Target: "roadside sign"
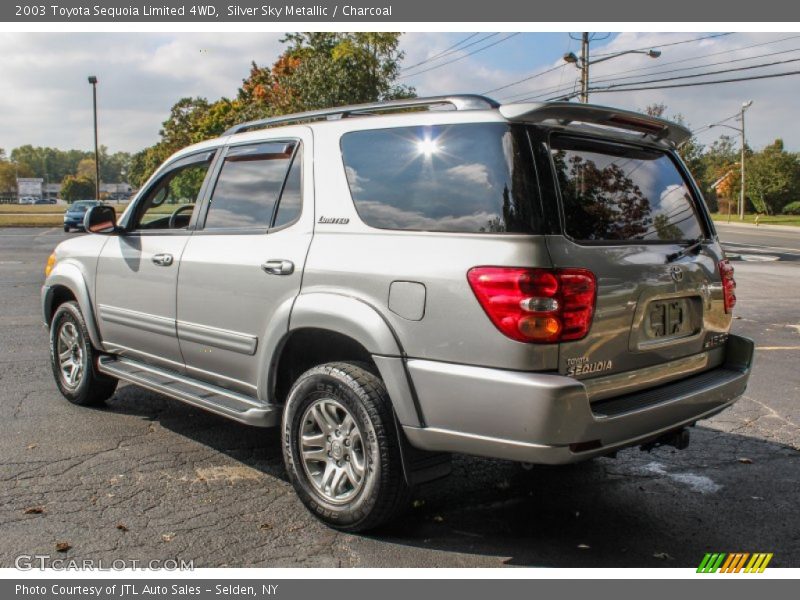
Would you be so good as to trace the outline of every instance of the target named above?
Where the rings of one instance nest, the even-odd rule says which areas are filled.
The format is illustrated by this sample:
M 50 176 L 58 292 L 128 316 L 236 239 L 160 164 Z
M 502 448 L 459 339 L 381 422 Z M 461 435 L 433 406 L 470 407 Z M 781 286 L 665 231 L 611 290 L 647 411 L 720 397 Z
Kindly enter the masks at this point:
M 43 178 L 17 178 L 18 197 L 20 198 L 28 196 L 38 197 L 42 197 L 42 190 Z

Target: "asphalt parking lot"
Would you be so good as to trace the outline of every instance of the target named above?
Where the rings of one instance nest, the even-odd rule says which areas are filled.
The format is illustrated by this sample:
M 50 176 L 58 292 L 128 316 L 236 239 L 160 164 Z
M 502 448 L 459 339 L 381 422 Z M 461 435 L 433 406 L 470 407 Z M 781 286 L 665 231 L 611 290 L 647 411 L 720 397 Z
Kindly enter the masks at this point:
M 736 262 L 739 301 L 734 331 L 755 339 L 759 349 L 749 391 L 733 408 L 696 426 L 688 450 L 622 451 L 616 459 L 601 459 L 571 467 L 523 469 L 512 463 L 457 457 L 452 477 L 417 490 L 414 506 L 400 522 L 370 536 L 343 535 L 321 525 L 306 512 L 285 479 L 277 432 L 247 428 L 129 385 L 122 386 L 104 409 L 85 409 L 68 404 L 57 392 L 49 369 L 47 336 L 40 322 L 39 293 L 47 254 L 66 235 L 56 229 L 0 229 L 0 480 L 0 567 L 12 567 L 19 554 L 57 554 L 56 543 L 70 546 L 60 557 L 112 560 L 184 559 L 199 567 L 227 566 L 390 567 L 403 566 L 696 567 L 705 552 L 773 552 L 772 566 L 800 567 L 800 261 L 789 254 L 776 261 Z

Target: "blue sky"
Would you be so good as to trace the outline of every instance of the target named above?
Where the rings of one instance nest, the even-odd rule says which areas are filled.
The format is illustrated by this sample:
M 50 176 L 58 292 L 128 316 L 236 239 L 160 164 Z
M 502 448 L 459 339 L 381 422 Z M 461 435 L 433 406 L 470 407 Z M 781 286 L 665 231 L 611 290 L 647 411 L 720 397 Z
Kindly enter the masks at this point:
M 113 150 L 135 151 L 157 141 L 159 126 L 179 97 L 200 95 L 211 99 L 234 95 L 252 60 L 269 65 L 282 50 L 279 33 L 5 33 L 0 40 L 0 77 L 5 93 L 0 96 L 0 147 L 7 150 L 25 144 L 87 149 L 91 147 L 91 91 L 85 76 L 95 74 L 99 77 L 100 142 Z M 462 92 L 480 93 L 549 68 L 560 67 L 543 76 L 492 94 L 501 100 L 516 99 L 574 84 L 579 71 L 561 59 L 566 51 L 579 51 L 580 44 L 566 33 L 521 33 L 473 55 L 463 56 L 509 35 L 504 32 L 466 49 L 403 72 L 403 82 L 413 84 L 420 95 Z M 795 117 L 800 81 L 799 76 L 714 86 L 595 95 L 591 101 L 639 110 L 656 101 L 668 105 L 668 115 L 680 113 L 694 129 L 732 115 L 746 99 L 755 101 L 747 116 L 748 142 L 757 149 L 782 135 L 788 148 L 800 151 L 800 121 Z M 662 56 L 657 59 L 632 54 L 598 64 L 592 70 L 592 80 L 613 79 L 628 75 L 665 77 L 687 73 L 657 75 L 653 72 L 730 60 L 740 62 L 687 72 L 691 73 L 800 58 L 800 33 L 740 33 L 681 44 L 674 43 L 704 36 L 700 33 L 633 33 L 612 34 L 592 44 L 592 54 L 646 47 L 661 48 Z M 467 37 L 469 33 L 414 33 L 403 34 L 401 41 L 407 66 L 426 60 Z M 711 143 L 725 129 L 703 130 L 700 141 Z M 769 67 L 759 72 L 797 71 L 796 63 Z M 458 61 L 415 76 L 417 72 L 462 56 Z M 478 34 L 467 43 L 482 39 L 491 32 Z M 750 70 L 730 75 L 749 75 Z

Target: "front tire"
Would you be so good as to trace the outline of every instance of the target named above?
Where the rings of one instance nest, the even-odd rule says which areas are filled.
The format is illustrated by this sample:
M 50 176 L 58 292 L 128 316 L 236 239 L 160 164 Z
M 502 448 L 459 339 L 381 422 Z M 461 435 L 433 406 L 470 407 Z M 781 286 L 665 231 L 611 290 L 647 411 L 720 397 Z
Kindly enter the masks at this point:
M 348 363 L 329 363 L 312 368 L 299 377 L 290 391 L 283 416 L 282 437 L 285 464 L 290 479 L 300 499 L 315 516 L 330 526 L 343 531 L 356 532 L 372 529 L 390 521 L 406 506 L 410 491 L 403 475 L 399 444 L 392 407 L 383 382 L 375 375 L 360 366 Z
M 56 384 L 62 395 L 72 403 L 83 406 L 101 405 L 107 398 L 112 396 L 119 381 L 99 373 L 95 367 L 96 352 L 92 346 L 84 318 L 76 302 L 65 302 L 58 307 L 52 319 L 50 330 L 50 352 L 51 364 Z
M 64 227 L 64 232 L 68 232 L 67 233 L 70 231 L 70 227 L 66 225 Z

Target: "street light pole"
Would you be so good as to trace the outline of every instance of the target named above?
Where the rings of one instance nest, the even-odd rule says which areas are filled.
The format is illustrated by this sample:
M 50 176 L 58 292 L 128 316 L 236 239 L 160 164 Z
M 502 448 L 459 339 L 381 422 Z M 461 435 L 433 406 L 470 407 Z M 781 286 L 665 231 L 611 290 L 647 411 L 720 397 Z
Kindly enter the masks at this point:
M 742 104 L 740 117 L 741 121 L 741 184 L 739 210 L 739 217 L 740 221 L 744 219 L 745 203 L 745 149 L 746 145 L 745 124 L 745 111 L 752 105 L 753 101 L 752 100 Z
M 572 52 L 565 54 L 563 58 L 566 62 L 574 64 L 577 68 L 581 70 L 581 84 L 580 101 L 587 104 L 589 100 L 589 69 L 591 65 L 616 58 L 628 54 L 644 54 L 652 58 L 657 58 L 661 55 L 660 51 L 652 49 L 648 50 L 631 50 L 614 53 L 592 60 L 589 59 L 590 33 L 584 32 L 581 37 L 581 57 L 579 58 Z
M 740 220 L 744 220 L 746 179 L 745 174 L 745 153 L 746 145 L 745 122 L 745 111 L 753 104 L 752 100 L 742 103 L 739 115 L 739 119 L 741 122 L 741 128 L 726 124 L 722 121 L 708 125 L 708 129 L 716 127 L 725 127 L 741 133 L 741 151 L 740 164 L 741 184 L 740 195 L 738 203 L 737 212 Z M 723 120 L 726 121 L 732 119 L 735 115 Z M 730 209 L 729 211 L 729 221 L 730 219 Z
M 96 76 L 93 75 L 88 77 L 88 82 L 92 85 L 93 93 L 93 107 L 94 129 L 94 142 L 95 164 L 95 181 L 96 199 L 100 200 L 100 187 L 99 164 L 98 139 L 97 116 L 97 99 L 96 88 L 98 81 Z

